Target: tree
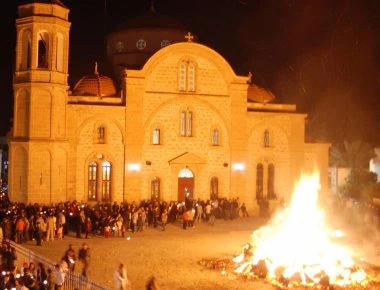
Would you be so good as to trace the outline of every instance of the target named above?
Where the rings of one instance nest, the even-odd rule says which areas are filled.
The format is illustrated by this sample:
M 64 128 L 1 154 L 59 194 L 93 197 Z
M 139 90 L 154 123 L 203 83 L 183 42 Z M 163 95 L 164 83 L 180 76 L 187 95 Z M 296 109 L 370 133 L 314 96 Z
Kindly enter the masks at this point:
M 369 160 L 375 156 L 374 151 L 369 143 L 363 143 L 359 141 L 350 142 L 344 140 L 343 144 L 339 144 L 332 147 L 330 151 L 330 164 L 333 166 L 350 168 L 350 173 L 346 179 L 346 183 L 339 188 L 339 192 L 346 197 L 358 199 L 372 199 L 373 186 L 376 184 L 377 179 L 377 175 L 369 171 Z
M 346 180 L 346 184 L 340 187 L 339 191 L 343 196 L 356 199 L 361 199 L 372 200 L 373 195 L 373 191 L 376 187 L 377 174 L 364 169 L 353 169 L 350 173 Z
M 333 146 L 330 150 L 330 165 L 338 167 L 344 167 L 352 169 L 350 170 L 363 169 L 369 169 L 369 160 L 375 156 L 374 150 L 369 143 L 365 143 L 358 141 L 349 142 L 345 140 L 342 144 L 338 144 Z

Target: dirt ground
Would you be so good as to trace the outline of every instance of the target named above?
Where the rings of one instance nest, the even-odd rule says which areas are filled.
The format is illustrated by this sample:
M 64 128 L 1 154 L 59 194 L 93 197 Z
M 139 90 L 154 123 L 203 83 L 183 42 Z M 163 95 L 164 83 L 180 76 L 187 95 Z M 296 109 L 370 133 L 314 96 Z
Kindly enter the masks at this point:
M 187 289 L 195 289 L 199 290 L 208 289 L 228 290 L 237 289 L 276 289 L 266 283 L 247 281 L 233 275 L 224 275 L 218 271 L 209 269 L 199 264 L 202 259 L 209 258 L 230 258 L 241 253 L 242 246 L 248 242 L 253 231 L 263 224 L 265 220 L 255 217 L 248 218 L 240 218 L 232 221 L 216 220 L 214 227 L 204 222 L 196 224 L 194 228 L 183 229 L 180 221 L 174 224 L 169 224 L 164 232 L 159 228 L 147 228 L 144 232 L 135 233 L 129 232 L 125 238 L 117 237 L 106 238 L 92 235 L 89 239 L 77 239 L 72 232 L 62 240 L 56 240 L 48 242 L 44 242 L 42 247 L 35 246 L 35 242 L 27 242 L 26 247 L 31 250 L 46 257 L 54 262 L 59 261 L 69 244 L 73 244 L 74 249 L 78 252 L 83 242 L 86 242 L 91 250 L 91 263 L 89 269 L 89 278 L 104 286 L 108 289 L 113 289 L 113 273 L 120 262 L 127 266 L 129 280 L 131 284 L 131 289 L 145 289 L 147 281 L 154 275 L 157 280 L 159 289 Z M 75 271 L 80 271 L 81 265 L 78 261 Z

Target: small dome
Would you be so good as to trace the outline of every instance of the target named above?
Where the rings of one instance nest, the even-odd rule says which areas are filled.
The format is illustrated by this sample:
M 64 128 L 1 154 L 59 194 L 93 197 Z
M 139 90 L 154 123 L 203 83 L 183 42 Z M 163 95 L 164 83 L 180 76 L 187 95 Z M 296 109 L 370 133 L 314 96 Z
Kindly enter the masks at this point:
M 112 79 L 106 76 L 100 74 L 97 70 L 97 64 L 95 67 L 95 71 L 93 74 L 82 77 L 76 84 L 72 92 L 72 95 L 89 96 L 107 97 L 116 95 L 116 91 L 114 83 Z
M 248 92 L 247 97 L 249 101 L 251 101 L 263 103 L 267 103 L 273 101 L 275 98 L 274 94 L 270 91 L 263 88 L 261 88 L 255 85 L 250 85 L 248 89 Z

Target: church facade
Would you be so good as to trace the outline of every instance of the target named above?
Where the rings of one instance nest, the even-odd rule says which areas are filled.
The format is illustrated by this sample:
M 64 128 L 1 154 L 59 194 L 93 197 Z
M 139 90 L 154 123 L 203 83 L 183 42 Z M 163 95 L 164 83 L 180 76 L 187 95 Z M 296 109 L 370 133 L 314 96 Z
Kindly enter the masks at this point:
M 320 170 L 321 192 L 328 192 L 328 143 L 305 143 L 305 114 L 296 113 L 296 105 L 274 103 L 269 97 L 260 102 L 257 95 L 265 92 L 252 84 L 251 76 L 237 76 L 227 61 L 213 49 L 193 41 L 191 34 L 183 35 L 183 41 L 164 46 L 151 55 L 141 69 L 120 68 L 120 90 L 115 87 L 112 79 L 100 73 L 101 68 L 96 67 L 93 74 L 84 77 L 71 89 L 68 84 L 69 42 L 69 9 L 57 0 L 45 1 L 31 1 L 18 7 L 19 16 L 16 22 L 17 38 L 14 80 L 14 125 L 11 136 L 9 154 L 9 194 L 12 201 L 49 204 L 64 201 L 75 200 L 90 203 L 106 201 L 130 202 L 153 198 L 169 201 L 183 200 L 187 197 L 207 200 L 213 198 L 238 198 L 252 211 L 257 211 L 257 199 L 265 198 L 276 204 L 281 199 L 289 200 L 301 172 Z

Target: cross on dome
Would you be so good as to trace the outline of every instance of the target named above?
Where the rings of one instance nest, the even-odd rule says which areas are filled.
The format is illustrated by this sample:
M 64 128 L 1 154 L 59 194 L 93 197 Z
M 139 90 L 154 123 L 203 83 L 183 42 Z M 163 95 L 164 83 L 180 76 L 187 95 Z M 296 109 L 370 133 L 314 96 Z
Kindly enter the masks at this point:
M 192 39 L 194 39 L 194 36 L 190 33 L 192 32 L 188 32 L 186 36 L 184 37 L 189 41 L 187 42 L 192 42 Z
M 150 12 L 156 12 L 154 5 L 154 0 L 151 0 L 150 3 Z

